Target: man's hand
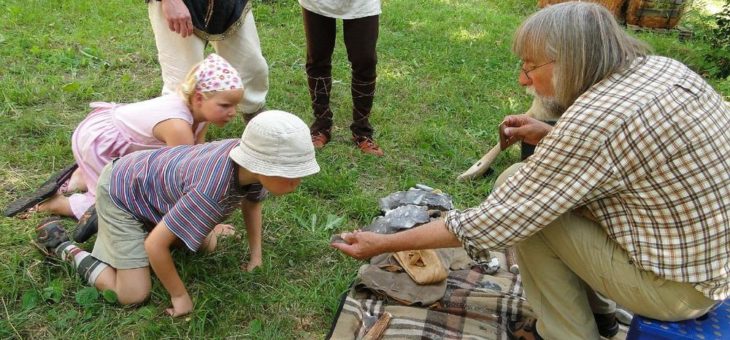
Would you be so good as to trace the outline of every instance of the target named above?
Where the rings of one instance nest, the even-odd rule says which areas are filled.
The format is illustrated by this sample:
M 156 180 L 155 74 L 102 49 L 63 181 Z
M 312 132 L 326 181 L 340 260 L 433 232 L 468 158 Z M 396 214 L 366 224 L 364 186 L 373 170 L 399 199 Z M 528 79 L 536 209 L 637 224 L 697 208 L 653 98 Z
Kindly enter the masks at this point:
M 167 21 L 170 30 L 179 34 L 184 38 L 193 34 L 193 26 L 191 16 L 189 11 L 182 0 L 162 0 L 162 12 Z
M 331 243 L 330 245 L 348 255 L 357 259 L 367 259 L 383 252 L 379 247 L 382 243 L 383 235 L 371 232 L 363 232 L 356 230 L 349 233 L 343 233 L 339 236 L 347 243 Z
M 172 304 L 172 308 L 166 309 L 166 313 L 171 316 L 176 317 L 182 316 L 188 314 L 192 311 L 193 307 L 192 301 L 190 297 L 187 292 L 183 295 L 178 297 L 172 297 L 171 300 Z
M 503 127 L 502 132 L 507 140 L 507 145 L 513 144 L 518 141 L 523 141 L 527 143 L 535 145 L 551 131 L 552 127 L 548 124 L 524 114 L 519 115 L 506 116 L 503 122 Z

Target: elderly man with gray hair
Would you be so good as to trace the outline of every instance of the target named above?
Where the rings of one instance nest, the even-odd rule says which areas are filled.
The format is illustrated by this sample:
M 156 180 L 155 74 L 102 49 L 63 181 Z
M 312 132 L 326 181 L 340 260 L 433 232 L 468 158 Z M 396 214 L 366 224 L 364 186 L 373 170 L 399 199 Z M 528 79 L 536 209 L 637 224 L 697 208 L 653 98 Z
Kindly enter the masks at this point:
M 547 7 L 528 18 L 517 31 L 513 49 L 523 62 L 519 82 L 563 113 L 554 128 L 524 115 L 506 117 L 504 122 L 510 142 L 521 140 L 537 144 L 536 152 L 524 162 L 512 166 L 500 176 L 494 190 L 479 207 L 448 213 L 444 219 L 389 236 L 357 231 L 340 235 L 347 242 L 332 245 L 350 256 L 364 259 L 383 252 L 463 245 L 474 258 L 487 249 L 501 249 L 515 245 L 526 295 L 538 319 L 517 321 L 508 331 L 514 338 L 593 339 L 616 332 L 604 322 L 615 306 L 598 297 L 597 292 L 642 315 L 661 320 L 682 320 L 701 316 L 730 295 L 730 163 L 730 111 L 721 98 L 701 77 L 676 60 L 649 55 L 645 45 L 623 32 L 607 9 L 591 3 L 569 2 Z

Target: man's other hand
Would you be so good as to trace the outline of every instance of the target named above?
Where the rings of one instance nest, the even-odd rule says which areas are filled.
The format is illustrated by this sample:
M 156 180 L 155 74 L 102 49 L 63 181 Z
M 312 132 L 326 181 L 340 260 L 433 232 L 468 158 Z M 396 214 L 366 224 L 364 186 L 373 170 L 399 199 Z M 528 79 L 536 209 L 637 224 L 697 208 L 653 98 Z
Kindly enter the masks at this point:
M 184 38 L 193 34 L 193 26 L 191 16 L 189 11 L 182 0 L 162 0 L 162 10 L 168 24 L 170 30 L 179 34 Z
M 523 141 L 527 143 L 535 145 L 552 130 L 552 126 L 546 123 L 524 114 L 519 115 L 514 115 L 505 117 L 502 124 L 504 125 L 503 132 L 507 140 L 507 144 L 510 145 L 518 141 Z

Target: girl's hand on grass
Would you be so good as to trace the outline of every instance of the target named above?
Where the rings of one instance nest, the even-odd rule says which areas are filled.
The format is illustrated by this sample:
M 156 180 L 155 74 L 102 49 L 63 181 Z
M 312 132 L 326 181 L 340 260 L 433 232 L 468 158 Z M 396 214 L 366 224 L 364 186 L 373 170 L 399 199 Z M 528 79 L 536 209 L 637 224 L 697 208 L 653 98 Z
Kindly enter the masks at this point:
M 189 314 L 193 308 L 193 304 L 189 294 L 185 293 L 183 296 L 175 297 L 171 297 L 172 306 L 174 307 L 166 309 L 166 313 L 171 316 L 177 317 Z

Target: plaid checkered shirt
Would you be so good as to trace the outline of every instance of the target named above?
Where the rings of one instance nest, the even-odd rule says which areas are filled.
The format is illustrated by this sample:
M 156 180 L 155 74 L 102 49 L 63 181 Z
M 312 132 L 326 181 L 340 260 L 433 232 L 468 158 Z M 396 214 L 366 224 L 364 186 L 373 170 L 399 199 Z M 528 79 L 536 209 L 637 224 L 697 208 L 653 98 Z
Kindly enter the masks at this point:
M 535 152 L 519 170 L 477 207 L 447 214 L 446 227 L 459 238 L 470 255 L 480 254 L 484 249 L 501 249 L 526 239 L 563 214 L 580 207 L 586 208 L 613 240 L 626 250 L 636 266 L 671 281 L 691 283 L 709 299 L 722 300 L 730 295 L 730 122 L 730 111 L 719 94 L 698 75 L 679 62 L 663 57 L 651 56 L 634 61 L 629 70 L 611 75 L 580 96 L 538 145 Z

